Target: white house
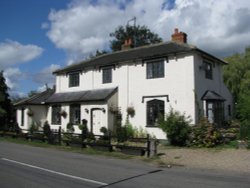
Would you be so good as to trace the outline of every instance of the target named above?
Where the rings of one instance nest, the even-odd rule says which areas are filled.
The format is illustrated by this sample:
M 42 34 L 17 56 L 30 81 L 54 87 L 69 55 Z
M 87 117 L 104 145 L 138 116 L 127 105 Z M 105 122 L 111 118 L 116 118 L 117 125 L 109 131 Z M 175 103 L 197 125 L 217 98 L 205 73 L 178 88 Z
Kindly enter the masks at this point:
M 99 134 L 102 126 L 106 127 L 112 130 L 114 126 L 115 110 L 119 109 L 121 113 L 123 124 L 125 123 L 127 115 L 127 108 L 134 109 L 135 115 L 129 118 L 130 123 L 134 126 L 144 128 L 150 133 L 161 139 L 166 138 L 165 134 L 157 127 L 157 120 L 159 116 L 167 113 L 172 108 L 184 113 L 192 118 L 192 124 L 196 124 L 201 116 L 206 116 L 208 120 L 219 127 L 223 121 L 231 118 L 233 103 L 232 96 L 224 84 L 222 76 L 222 66 L 227 63 L 204 51 L 194 46 L 187 44 L 187 35 L 175 29 L 171 42 L 167 42 L 135 48 L 131 48 L 131 40 L 127 40 L 120 51 L 103 55 L 68 66 L 54 72 L 56 76 L 56 86 L 54 91 L 50 89 L 40 94 L 16 104 L 17 108 L 17 120 L 20 127 L 26 130 L 30 125 L 32 121 L 42 125 L 47 119 L 52 129 L 56 129 L 60 126 L 65 129 L 68 122 L 72 122 L 75 125 L 80 124 L 82 119 L 86 119 L 90 130 L 95 134 Z

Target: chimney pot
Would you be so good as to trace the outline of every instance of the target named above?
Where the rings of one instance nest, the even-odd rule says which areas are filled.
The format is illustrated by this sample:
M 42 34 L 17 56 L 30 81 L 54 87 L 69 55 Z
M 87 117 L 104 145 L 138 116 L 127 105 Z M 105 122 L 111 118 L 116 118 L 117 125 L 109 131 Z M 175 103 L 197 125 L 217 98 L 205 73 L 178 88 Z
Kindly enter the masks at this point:
M 179 30 L 178 32 L 178 28 L 175 28 L 174 31 L 175 34 L 178 34 Z
M 122 50 L 127 50 L 131 48 L 132 46 L 132 39 L 130 38 L 125 40 L 123 45 L 121 47 Z

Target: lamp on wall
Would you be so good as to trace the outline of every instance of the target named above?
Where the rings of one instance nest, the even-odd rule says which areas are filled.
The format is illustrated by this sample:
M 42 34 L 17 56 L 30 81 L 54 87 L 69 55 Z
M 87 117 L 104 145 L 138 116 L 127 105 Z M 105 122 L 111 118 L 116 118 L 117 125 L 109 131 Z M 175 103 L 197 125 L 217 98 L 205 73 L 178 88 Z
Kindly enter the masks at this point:
M 88 113 L 89 113 L 89 111 L 86 107 L 85 109 L 85 112 Z
M 106 112 L 105 108 L 102 108 L 102 112 L 105 113 Z

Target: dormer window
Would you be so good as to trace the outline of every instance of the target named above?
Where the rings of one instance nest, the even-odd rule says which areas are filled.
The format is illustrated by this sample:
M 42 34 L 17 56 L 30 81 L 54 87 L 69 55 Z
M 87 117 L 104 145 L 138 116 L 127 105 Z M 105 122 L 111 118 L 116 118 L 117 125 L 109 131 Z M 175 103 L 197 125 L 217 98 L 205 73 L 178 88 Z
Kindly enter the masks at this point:
M 205 70 L 205 78 L 210 79 L 212 80 L 213 78 L 213 68 L 212 63 L 205 61 L 204 64 L 205 68 L 204 66 Z
M 102 70 L 102 76 L 103 84 L 110 83 L 112 83 L 112 67 L 103 67 Z
M 164 59 L 157 59 L 159 60 L 155 60 L 147 62 L 147 79 L 162 78 L 164 77 Z
M 79 86 L 79 72 L 73 72 L 75 73 L 70 73 L 69 76 L 69 87 L 75 87 Z

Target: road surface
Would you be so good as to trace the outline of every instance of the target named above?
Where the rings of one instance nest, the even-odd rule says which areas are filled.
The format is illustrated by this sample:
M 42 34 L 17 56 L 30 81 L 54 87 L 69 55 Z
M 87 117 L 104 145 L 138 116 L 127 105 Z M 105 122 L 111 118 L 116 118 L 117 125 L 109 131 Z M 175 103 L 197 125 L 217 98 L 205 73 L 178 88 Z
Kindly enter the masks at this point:
M 192 188 L 201 188 L 222 187 L 229 188 L 233 187 L 250 188 L 250 181 L 249 174 L 239 174 L 227 172 L 211 171 L 207 171 L 195 169 L 190 169 L 182 167 L 164 168 L 159 168 L 142 163 L 137 163 L 134 161 L 115 159 L 106 157 L 96 156 L 56 150 L 57 149 L 35 147 L 5 142 L 1 141 L 0 144 L 0 188 L 47 188 L 80 188 L 89 187 L 126 188 L 175 188 L 179 187 Z

